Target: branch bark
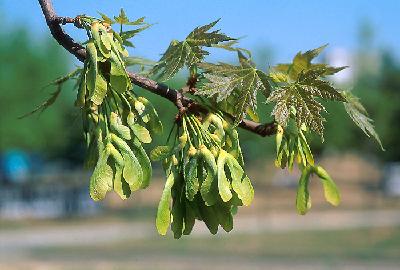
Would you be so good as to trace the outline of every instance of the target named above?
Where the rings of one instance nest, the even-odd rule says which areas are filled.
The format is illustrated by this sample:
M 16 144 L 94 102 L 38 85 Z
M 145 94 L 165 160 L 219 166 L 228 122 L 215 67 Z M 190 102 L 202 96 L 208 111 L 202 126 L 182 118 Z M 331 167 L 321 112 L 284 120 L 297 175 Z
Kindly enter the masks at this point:
M 47 24 L 53 37 L 59 44 L 76 57 L 79 61 L 84 62 L 86 55 L 86 50 L 83 46 L 76 42 L 62 29 L 61 24 L 72 23 L 79 27 L 78 18 L 62 17 L 57 16 L 51 0 L 38 0 Z M 180 111 L 193 105 L 196 106 L 200 106 L 177 90 L 170 88 L 166 85 L 162 84 L 150 79 L 128 71 L 128 75 L 133 83 L 134 84 L 153 93 L 165 98 L 175 104 Z M 276 133 L 276 124 L 273 122 L 265 124 L 256 123 L 256 122 L 245 119 L 240 122 L 239 126 L 244 129 L 264 137 L 272 135 Z

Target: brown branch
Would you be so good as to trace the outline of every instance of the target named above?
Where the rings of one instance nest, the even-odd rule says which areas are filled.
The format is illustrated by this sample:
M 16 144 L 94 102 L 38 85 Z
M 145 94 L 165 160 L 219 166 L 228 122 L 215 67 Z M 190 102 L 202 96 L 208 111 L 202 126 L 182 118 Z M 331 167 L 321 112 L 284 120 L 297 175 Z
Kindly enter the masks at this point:
M 51 0 L 38 0 L 45 18 L 47 24 L 54 39 L 69 52 L 75 56 L 79 60 L 82 62 L 86 59 L 86 51 L 84 47 L 77 43 L 67 34 L 63 30 L 60 25 L 63 21 L 62 17 L 57 16 L 53 7 Z
M 38 0 L 48 26 L 52 35 L 57 42 L 69 52 L 75 56 L 79 61 L 84 62 L 86 55 L 86 51 L 84 47 L 76 42 L 66 33 L 64 31 L 61 26 L 67 23 L 73 23 L 75 26 L 80 27 L 79 22 L 79 17 L 74 18 L 57 16 L 51 0 Z M 196 108 L 200 110 L 204 110 L 201 105 L 196 103 L 192 100 L 184 95 L 180 92 L 165 85 L 150 79 L 128 71 L 128 75 L 133 83 L 134 84 L 153 93 L 165 98 L 174 103 L 180 112 L 190 107 L 191 109 Z M 276 133 L 276 127 L 275 123 L 261 124 L 245 119 L 240 122 L 239 126 L 244 129 L 262 136 L 269 136 Z

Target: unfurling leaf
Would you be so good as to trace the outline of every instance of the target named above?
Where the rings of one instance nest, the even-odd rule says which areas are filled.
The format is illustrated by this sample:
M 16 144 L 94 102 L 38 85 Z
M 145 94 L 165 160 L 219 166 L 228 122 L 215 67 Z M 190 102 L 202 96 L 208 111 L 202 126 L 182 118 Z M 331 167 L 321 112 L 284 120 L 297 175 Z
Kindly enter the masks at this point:
M 124 10 L 121 7 L 120 12 L 118 16 L 114 16 L 115 22 L 122 25 L 127 24 L 129 23 L 129 19 L 126 14 Z
M 324 71 L 323 76 L 332 75 L 346 68 L 347 67 L 332 67 L 325 64 L 312 64 L 311 61 L 317 57 L 327 46 L 327 44 L 318 48 L 307 51 L 304 53 L 298 52 L 294 58 L 292 64 L 279 64 L 273 68 L 277 71 L 288 75 L 291 80 L 296 81 L 301 72 L 311 69 L 323 69 Z
M 238 124 L 243 118 L 248 111 L 255 111 L 257 102 L 256 98 L 259 91 L 265 94 L 269 95 L 270 87 L 266 74 L 254 67 L 254 64 L 239 51 L 238 54 L 240 62 L 240 66 L 237 66 L 224 63 L 215 64 L 205 63 L 200 63 L 199 67 L 205 71 L 204 77 L 208 80 L 198 89 L 197 94 L 209 97 L 214 97 L 217 103 L 229 99 L 229 103 L 235 108 L 234 110 L 235 124 Z
M 315 98 L 320 98 L 326 100 L 331 100 L 343 102 L 346 101 L 343 95 L 328 82 L 320 79 L 323 75 L 325 71 L 325 68 L 319 68 L 315 69 L 311 69 L 300 73 L 296 82 L 285 85 L 273 91 L 267 100 L 270 103 L 275 103 L 275 106 L 272 112 L 272 114 L 277 122 L 284 127 L 286 127 L 292 110 L 299 129 L 304 124 L 311 129 L 316 132 L 322 137 L 324 128 L 323 123 L 325 120 L 321 114 L 325 110 L 324 106 Z
M 52 95 L 48 98 L 48 99 L 38 106 L 32 111 L 21 116 L 18 118 L 21 119 L 27 117 L 39 111 L 42 112 L 48 108 L 50 106 L 56 101 L 58 97 L 61 92 L 62 88 L 61 86 L 58 86 L 56 91 L 50 94 Z
M 347 102 L 344 103 L 344 106 L 348 114 L 353 121 L 368 137 L 371 136 L 375 139 L 383 150 L 384 149 L 378 134 L 376 132 L 372 123 L 374 121 L 370 118 L 369 118 L 366 110 L 357 97 L 349 92 L 343 92 Z
M 185 40 L 180 42 L 176 40 L 172 41 L 166 52 L 165 52 L 160 60 L 151 71 L 151 74 L 159 74 L 159 79 L 163 81 L 171 79 L 177 72 L 185 66 L 189 68 L 196 64 L 200 63 L 209 53 L 202 48 L 205 47 L 210 47 L 216 44 L 226 41 L 235 40 L 219 32 L 219 30 L 208 32 L 218 21 L 218 20 L 206 25 L 195 29 L 187 36 Z

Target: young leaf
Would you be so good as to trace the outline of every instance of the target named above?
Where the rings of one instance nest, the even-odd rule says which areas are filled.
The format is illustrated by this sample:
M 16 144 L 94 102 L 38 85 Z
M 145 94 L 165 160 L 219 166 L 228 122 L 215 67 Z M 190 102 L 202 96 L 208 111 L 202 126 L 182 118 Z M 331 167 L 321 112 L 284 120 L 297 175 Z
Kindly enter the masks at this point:
M 186 65 L 189 68 L 203 60 L 205 56 L 209 54 L 207 51 L 203 50 L 203 47 L 210 47 L 221 42 L 235 40 L 219 32 L 219 30 L 208 32 L 218 21 L 218 20 L 206 25 L 195 29 L 187 36 L 185 40 L 180 42 L 175 40 L 171 42 L 167 50 L 163 55 L 159 62 L 155 65 L 151 71 L 151 74 L 159 74 L 159 79 L 163 81 L 171 79 L 178 71 Z
M 256 97 L 258 90 L 269 95 L 270 88 L 268 80 L 265 73 L 255 68 L 253 63 L 240 52 L 237 53 L 240 61 L 240 66 L 237 66 L 224 63 L 215 64 L 205 63 L 200 63 L 199 65 L 205 72 L 204 76 L 207 80 L 196 93 L 199 95 L 210 97 L 215 97 L 218 103 L 230 97 L 234 99 L 229 102 L 235 107 L 235 124 L 239 123 L 249 109 L 255 111 L 257 102 Z
M 376 132 L 372 123 L 374 121 L 370 118 L 369 118 L 366 110 L 357 97 L 349 92 L 343 92 L 347 102 L 344 105 L 346 111 L 355 124 L 369 137 L 371 136 L 377 141 L 380 146 L 383 151 L 384 149 L 379 136 Z
M 129 23 L 129 19 L 126 14 L 124 10 L 121 7 L 120 12 L 118 16 L 114 16 L 115 22 L 122 25 Z
M 139 28 L 132 30 L 120 32 L 122 33 L 120 35 L 124 42 L 125 41 L 129 39 L 132 38 L 139 33 L 147 29 L 152 26 L 150 23 Z
M 147 66 L 151 67 L 157 64 L 158 63 L 151 60 L 139 57 L 127 57 L 123 59 L 125 60 L 124 61 L 126 66 L 136 66 L 134 65 L 143 66 Z
M 320 77 L 324 74 L 325 70 L 324 68 L 318 68 L 305 71 L 300 73 L 297 81 L 281 87 L 273 91 L 266 101 L 270 103 L 274 102 L 275 106 L 271 114 L 275 116 L 275 119 L 281 126 L 286 127 L 290 116 L 290 111 L 294 108 L 296 121 L 299 129 L 304 124 L 316 132 L 322 137 L 324 128 L 323 123 L 325 120 L 321 114 L 325 110 L 324 106 L 315 98 L 321 98 L 325 100 L 331 100 L 345 102 L 345 99 L 341 93 L 332 86 L 329 82 L 321 80 Z
M 21 119 L 27 117 L 39 111 L 42 112 L 45 110 L 55 102 L 60 94 L 62 89 L 61 85 L 59 85 L 58 84 L 57 89 L 55 92 L 51 93 L 51 95 L 48 99 L 38 106 L 32 111 L 21 116 L 18 118 Z
M 104 13 L 98 12 L 102 18 L 103 22 L 107 23 L 107 24 L 111 25 L 115 23 L 115 21 L 114 21 L 106 15 Z
M 327 46 L 328 44 L 323 45 L 323 46 L 307 51 L 304 53 L 298 52 L 294 58 L 291 64 L 279 64 L 273 68 L 274 70 L 288 74 L 289 78 L 294 81 L 297 80 L 299 75 L 304 71 L 311 69 L 320 68 L 324 69 L 324 76 L 328 75 L 332 75 L 346 68 L 347 67 L 332 67 L 325 64 L 312 64 L 311 61 L 317 57 Z

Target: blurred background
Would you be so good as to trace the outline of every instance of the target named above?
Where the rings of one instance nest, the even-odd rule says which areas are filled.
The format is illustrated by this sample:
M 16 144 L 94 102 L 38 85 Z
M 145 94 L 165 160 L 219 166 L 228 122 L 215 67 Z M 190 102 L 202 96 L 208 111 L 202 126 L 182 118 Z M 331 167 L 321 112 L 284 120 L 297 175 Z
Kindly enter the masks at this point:
M 263 70 L 280 62 L 289 62 L 297 52 L 315 48 L 326 43 L 330 44 L 318 60 L 336 66 L 351 66 L 331 79 L 335 84 L 358 95 L 373 119 L 386 151 L 381 151 L 378 145 L 366 136 L 351 122 L 342 105 L 327 104 L 325 143 L 316 138 L 311 142 L 320 162 L 335 180 L 342 192 L 342 203 L 338 208 L 329 207 L 322 197 L 322 188 L 316 180 L 311 183 L 313 207 L 307 216 L 298 216 L 294 205 L 298 172 L 289 173 L 274 167 L 274 139 L 260 137 L 240 131 L 248 172 L 255 186 L 255 199 L 251 207 L 241 208 L 235 219 L 235 229 L 228 234 L 221 231 L 215 236 L 210 235 L 203 224 L 196 224 L 194 233 L 180 240 L 158 236 L 154 224 L 156 209 L 165 179 L 158 163 L 154 165 L 154 175 L 151 186 L 147 190 L 136 192 L 130 200 L 122 201 L 110 193 L 103 203 L 93 203 L 88 195 L 89 172 L 82 170 L 84 152 L 79 111 L 73 106 L 75 95 L 71 83 L 65 87 L 56 103 L 43 113 L 19 120 L 18 117 L 32 110 L 56 90 L 44 85 L 70 71 L 79 63 L 52 40 L 37 2 L 0 0 L 0 153 L 0 269 L 294 269 L 400 269 L 400 62 L 399 1 L 254 1 L 199 1 L 121 0 L 53 1 L 60 16 L 97 15 L 97 11 L 116 16 L 122 6 L 131 18 L 145 16 L 154 26 L 137 37 L 132 55 L 158 60 L 172 39 L 182 39 L 195 27 L 221 17 L 219 28 L 233 37 L 244 37 L 240 45 L 253 51 L 255 61 Z M 164 136 L 156 139 L 149 149 L 164 141 L 176 112 L 174 106 L 140 89 L 135 90 L 149 98 L 157 108 L 165 125 Z M 216 52 L 207 60 L 235 62 L 235 54 Z M 78 40 L 84 40 L 85 32 L 66 25 L 67 31 Z M 269 106 L 260 106 L 259 111 L 265 121 L 269 119 Z M 186 82 L 183 75 L 169 85 L 179 88 Z

